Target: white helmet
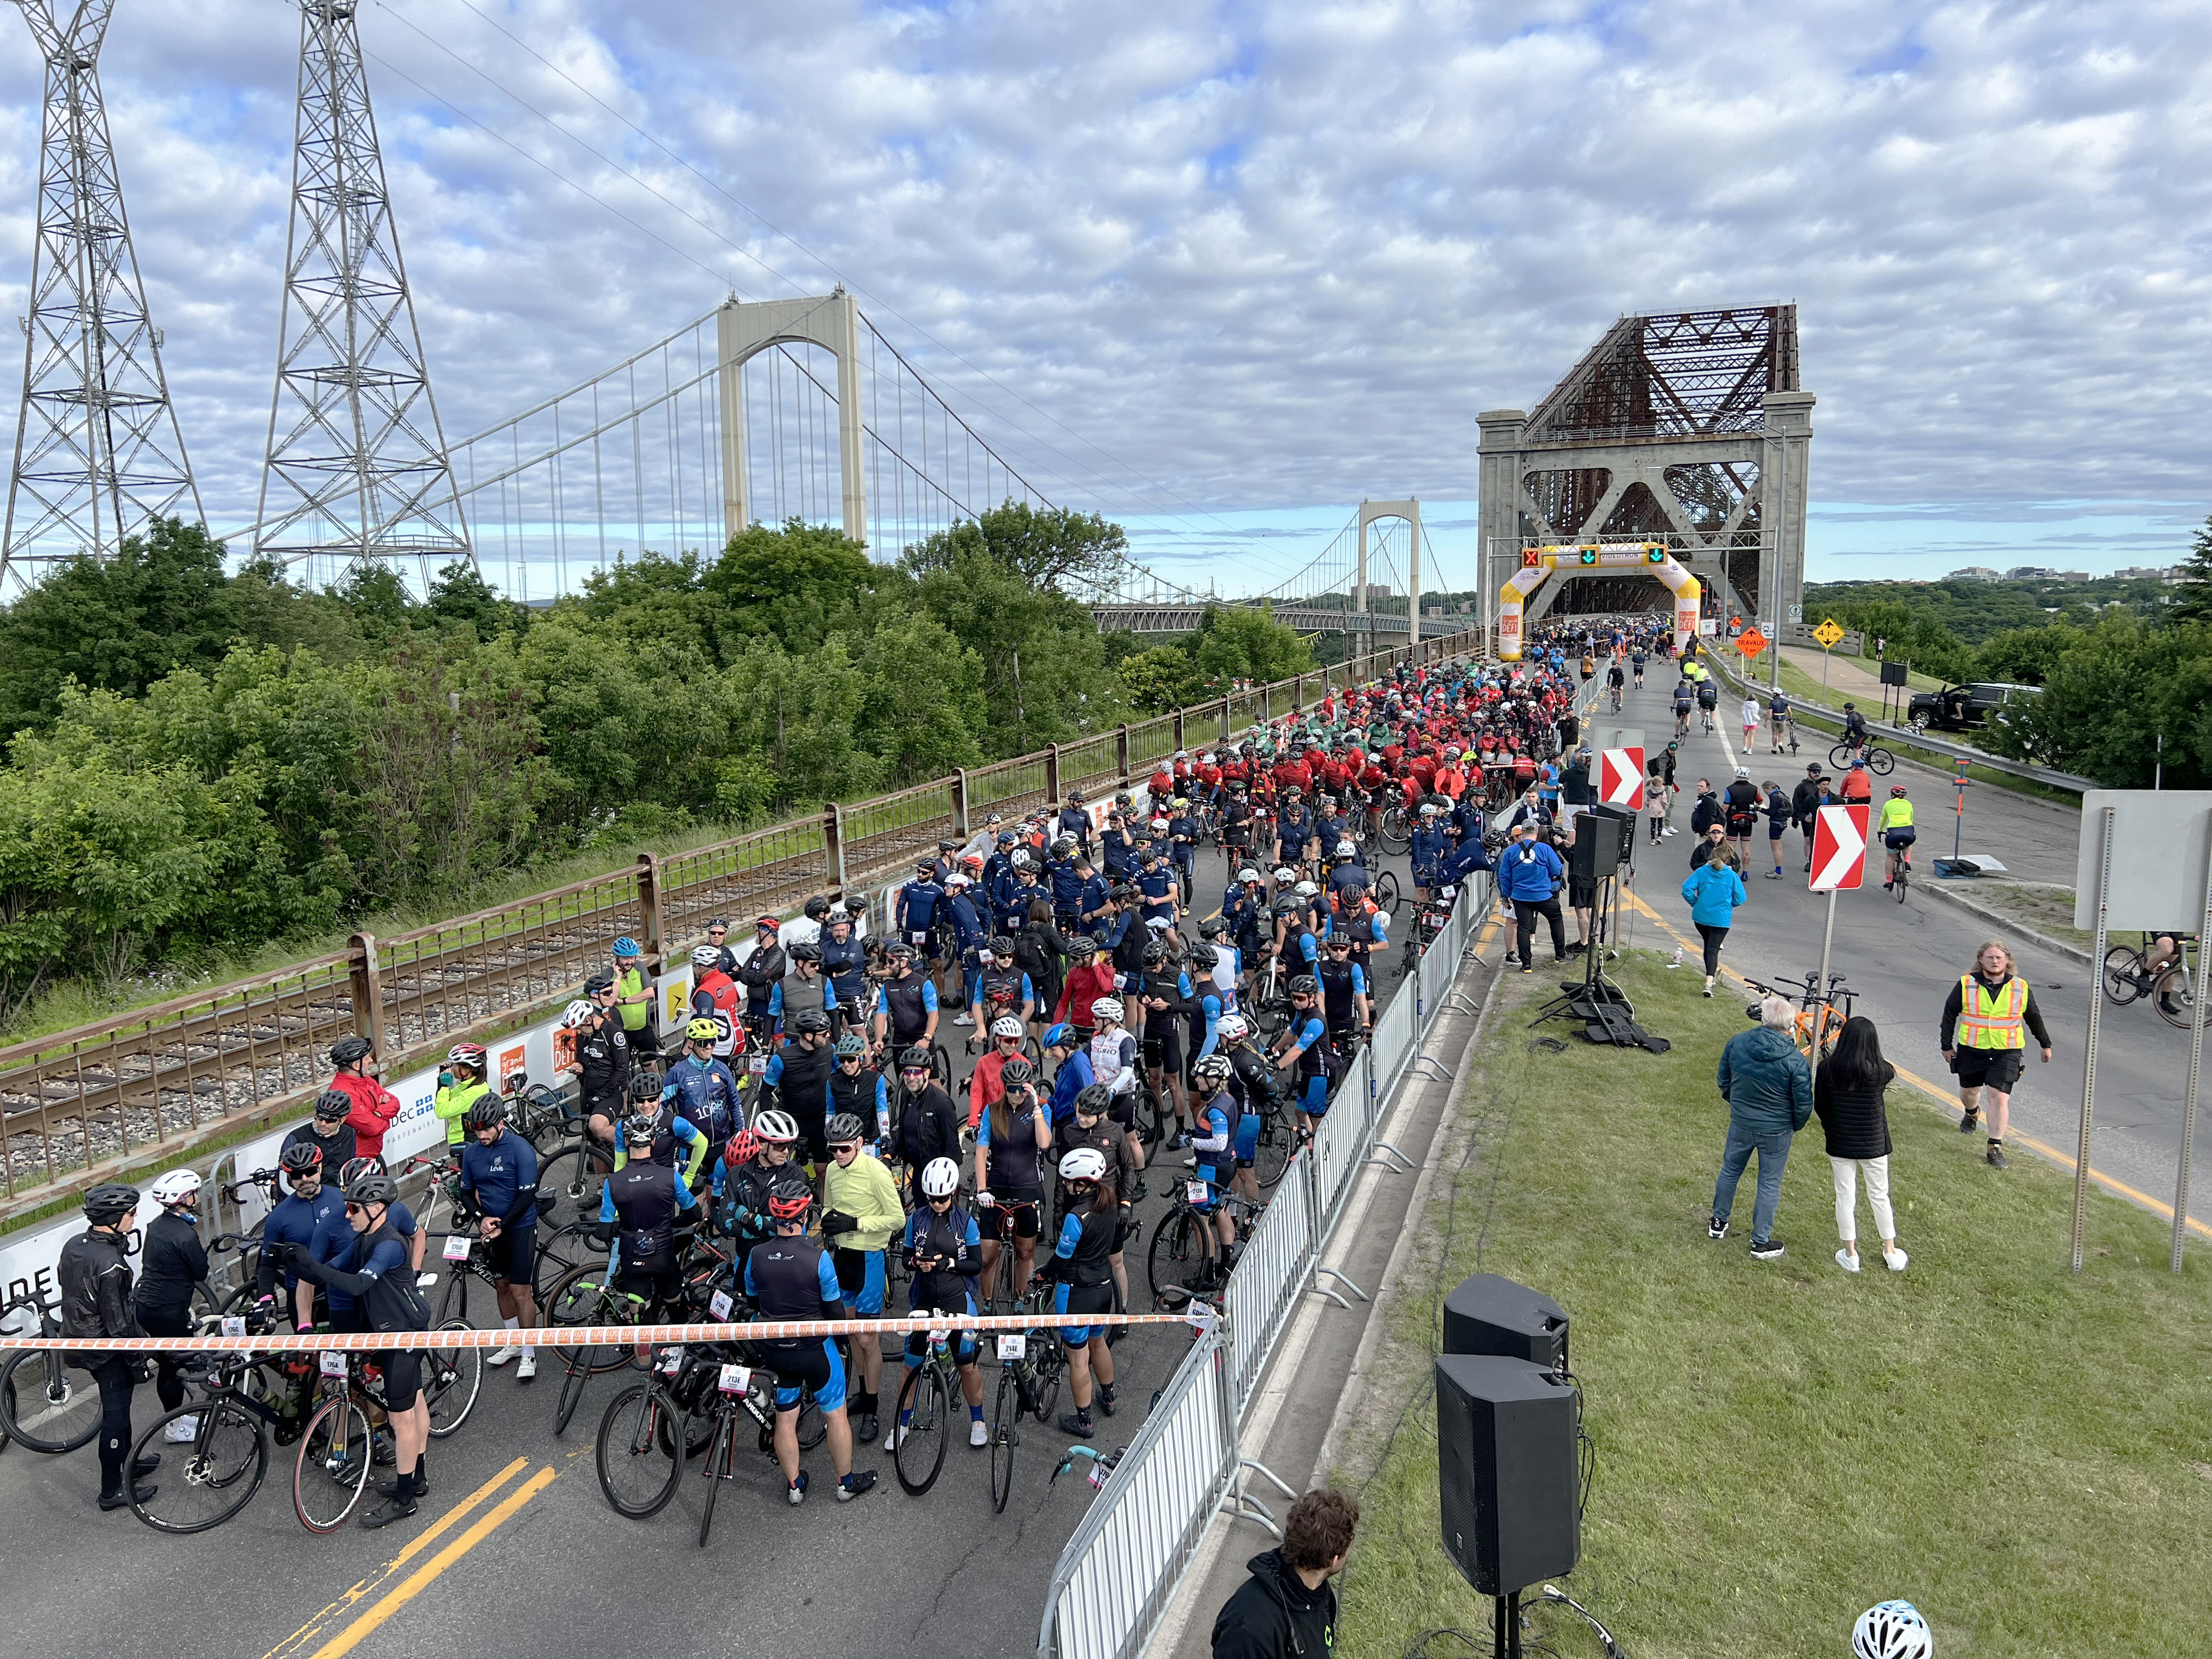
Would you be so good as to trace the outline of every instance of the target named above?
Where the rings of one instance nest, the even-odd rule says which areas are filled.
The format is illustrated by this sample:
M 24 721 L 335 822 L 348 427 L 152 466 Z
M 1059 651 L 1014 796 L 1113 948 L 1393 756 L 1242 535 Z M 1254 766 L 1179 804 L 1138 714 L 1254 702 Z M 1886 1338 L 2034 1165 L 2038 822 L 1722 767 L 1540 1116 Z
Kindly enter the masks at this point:
M 1015 1017 L 1009 1015 L 1000 1017 L 991 1024 L 989 1033 L 993 1038 L 1020 1037 L 1025 1034 L 1022 1022 Z
M 191 1169 L 178 1169 L 165 1173 L 154 1182 L 150 1189 L 150 1195 L 155 1203 L 166 1207 L 191 1202 L 202 1188 L 202 1177 Z
M 1286 866 L 1277 867 L 1273 873 L 1273 879 L 1279 885 L 1295 881 L 1297 873 L 1293 869 Z
M 691 954 L 691 962 L 695 966 L 709 968 L 719 967 L 721 958 L 721 952 L 719 947 L 703 945 L 695 948 Z
M 588 1000 L 579 999 L 568 1005 L 562 1014 L 561 1024 L 573 1029 L 580 1024 L 581 1021 L 597 1012 L 597 1006 Z
M 794 1118 L 780 1109 L 769 1109 L 759 1113 L 752 1125 L 754 1132 L 762 1140 L 785 1145 L 799 1139 L 799 1131 Z
M 1096 1182 L 1103 1179 L 1106 1172 L 1106 1163 L 1103 1152 L 1096 1147 L 1080 1146 L 1068 1152 L 1060 1161 L 1059 1172 L 1061 1179 L 1066 1182 Z
M 1340 858 L 1351 858 L 1356 856 L 1357 851 L 1355 844 L 1349 839 L 1339 841 L 1335 849 L 1335 855 Z
M 1931 1631 L 1925 1619 L 1910 1601 L 1891 1599 L 1865 1611 L 1855 1623 L 1851 1650 L 1856 1659 L 1932 1659 L 1934 1649 Z
M 934 1198 L 949 1196 L 957 1191 L 960 1178 L 958 1165 L 950 1158 L 939 1157 L 930 1160 L 921 1173 L 921 1188 L 925 1197 Z
M 1318 895 L 1319 888 L 1310 881 L 1299 881 L 1293 890 L 1293 896 L 1299 898 L 1312 898 Z
M 1439 815 L 1440 809 L 1434 802 L 1422 804 L 1419 810 L 1419 815 L 1425 818 L 1433 818 Z
M 1232 1012 L 1221 1015 L 1216 1024 L 1216 1034 L 1224 1043 L 1240 1041 L 1249 1035 L 1249 1024 L 1243 1015 Z
M 1236 878 L 1238 884 L 1257 883 L 1261 879 L 1256 868 L 1248 866 L 1238 869 Z
M 1122 1024 L 1124 1016 L 1122 1004 L 1118 998 L 1103 996 L 1093 1000 L 1090 1007 L 1094 1024 L 1118 1026 Z

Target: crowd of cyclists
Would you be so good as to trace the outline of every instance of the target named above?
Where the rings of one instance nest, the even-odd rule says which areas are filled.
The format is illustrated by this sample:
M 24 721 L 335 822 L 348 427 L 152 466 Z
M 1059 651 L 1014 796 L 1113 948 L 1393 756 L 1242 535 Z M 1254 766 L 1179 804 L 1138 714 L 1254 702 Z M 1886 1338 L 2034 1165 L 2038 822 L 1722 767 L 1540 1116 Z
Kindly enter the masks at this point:
M 1407 853 L 1418 903 L 1438 907 L 1507 840 L 1498 821 L 1553 802 L 1579 761 L 1571 635 L 1523 662 L 1413 671 L 1159 763 L 1151 775 L 1095 804 L 1079 792 L 940 843 L 878 902 L 821 894 L 793 920 L 757 916 L 748 951 L 717 921 L 692 952 L 689 1014 L 665 1054 L 641 949 L 624 938 L 562 1018 L 564 1106 L 533 1118 L 471 1042 L 450 1048 L 434 1097 L 447 1157 L 392 1169 L 380 1144 L 398 1110 L 363 1038 L 336 1045 L 333 1082 L 279 1154 L 252 1277 L 227 1304 L 250 1331 L 428 1329 L 427 1219 L 399 1198 L 399 1178 L 434 1165 L 427 1213 L 450 1200 L 450 1230 L 493 1284 L 506 1336 L 483 1363 L 528 1384 L 572 1305 L 601 1316 L 613 1297 L 639 1319 L 805 1319 L 1014 1310 L 1098 1316 L 1060 1329 L 1071 1407 L 1055 1425 L 1078 1440 L 1117 1409 L 1114 1358 L 1148 1171 L 1170 1160 L 1162 1194 L 1194 1218 L 1191 1255 L 1156 1307 L 1219 1291 L 1267 1196 L 1262 1138 L 1287 1157 L 1312 1135 L 1384 1000 L 1395 884 L 1382 854 Z M 201 1181 L 180 1170 L 155 1183 L 145 1271 L 135 1283 L 121 1243 L 145 1209 L 135 1188 L 108 1182 L 85 1195 L 88 1231 L 63 1254 L 62 1332 L 84 1338 L 204 1330 L 210 1261 L 197 1243 Z M 919 1335 L 887 1359 L 879 1340 L 765 1342 L 744 1352 L 774 1376 L 775 1450 L 793 1504 L 808 1489 L 792 1423 L 810 1408 L 825 1426 L 841 1502 L 875 1485 L 854 1446 L 898 1447 L 906 1414 L 888 1394 L 932 1359 Z M 411 1515 L 427 1487 L 428 1419 L 441 1381 L 413 1352 L 380 1355 L 374 1461 L 392 1472 L 361 1523 L 381 1527 Z M 133 1361 L 87 1354 L 103 1401 L 101 1507 L 145 1507 L 157 1493 L 161 1452 L 130 1447 Z M 191 1461 L 206 1437 L 174 1362 L 164 1362 L 162 1441 Z M 948 1349 L 976 1447 L 987 1441 L 974 1336 Z M 575 1247 L 605 1255 L 549 1285 L 547 1237 Z M 1227 866 L 1217 890 L 1199 874 L 1218 855 Z

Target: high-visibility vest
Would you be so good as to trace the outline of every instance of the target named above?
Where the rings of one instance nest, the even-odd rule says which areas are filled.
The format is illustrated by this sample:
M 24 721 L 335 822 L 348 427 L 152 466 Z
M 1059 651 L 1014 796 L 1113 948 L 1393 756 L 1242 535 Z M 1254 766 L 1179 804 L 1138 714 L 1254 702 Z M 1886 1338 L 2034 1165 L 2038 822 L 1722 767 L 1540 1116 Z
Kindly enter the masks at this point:
M 1982 1049 L 2019 1049 L 2026 1046 L 2023 1015 L 2029 990 L 2025 980 L 2014 975 L 1994 994 L 1989 994 L 1973 975 L 1967 973 L 1960 979 L 1961 1006 L 1954 1038 L 1958 1047 Z

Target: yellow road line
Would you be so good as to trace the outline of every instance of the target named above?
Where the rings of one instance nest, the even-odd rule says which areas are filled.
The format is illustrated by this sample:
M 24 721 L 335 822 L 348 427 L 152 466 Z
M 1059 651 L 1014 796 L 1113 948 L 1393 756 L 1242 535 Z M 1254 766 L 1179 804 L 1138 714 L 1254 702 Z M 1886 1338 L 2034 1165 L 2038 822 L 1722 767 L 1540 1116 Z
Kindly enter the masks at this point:
M 544 1468 L 404 1581 L 317 1650 L 312 1659 L 338 1659 L 353 1650 L 435 1580 L 444 1571 L 481 1542 L 557 1477 L 550 1466 Z
M 416 1537 L 375 1576 L 362 1580 L 264 1656 L 264 1659 L 278 1659 L 321 1631 L 335 1617 L 347 1612 L 390 1580 L 391 1577 L 527 1466 L 529 1459 L 520 1456 Z
M 2172 1206 L 2100 1170 L 2093 1164 L 2088 1178 L 2105 1189 L 2159 1214 L 2170 1222 L 2174 1214 Z M 1944 1114 L 1960 1109 L 1954 1091 L 1942 1087 L 1901 1066 L 1897 1068 L 1897 1076 L 1915 1087 Z M 2008 1133 L 2007 1140 L 2038 1153 L 2071 1173 L 2076 1167 L 2073 1154 L 2017 1131 Z M 1628 902 L 1683 945 L 1686 949 L 1700 948 L 1655 912 L 1636 895 L 1626 894 Z M 2212 1227 L 2191 1217 L 2186 1221 L 2189 1230 L 2212 1239 Z M 1723 963 L 1721 973 L 1748 992 L 1751 985 Z

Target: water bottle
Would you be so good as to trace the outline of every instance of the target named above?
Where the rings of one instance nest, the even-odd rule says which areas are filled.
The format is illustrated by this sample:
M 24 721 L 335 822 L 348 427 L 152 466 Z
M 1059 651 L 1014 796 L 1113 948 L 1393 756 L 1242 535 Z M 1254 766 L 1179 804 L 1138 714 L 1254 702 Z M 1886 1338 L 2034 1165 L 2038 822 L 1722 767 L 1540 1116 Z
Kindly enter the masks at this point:
M 1671 969 L 1680 969 L 1684 955 L 1684 947 L 1678 944 L 1674 951 L 1672 959 L 1668 965 Z

